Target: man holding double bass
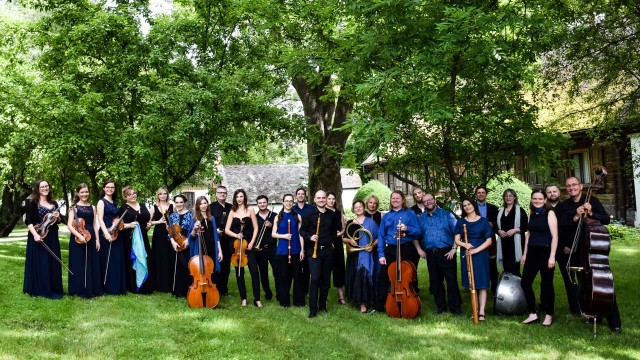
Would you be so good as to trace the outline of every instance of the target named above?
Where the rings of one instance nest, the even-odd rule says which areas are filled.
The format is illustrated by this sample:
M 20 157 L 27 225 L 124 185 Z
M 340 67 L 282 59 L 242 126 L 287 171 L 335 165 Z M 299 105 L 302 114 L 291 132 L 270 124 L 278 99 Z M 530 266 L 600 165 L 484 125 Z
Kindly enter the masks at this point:
M 581 315 L 578 297 L 578 290 L 573 279 L 573 274 L 567 273 L 566 267 L 574 240 L 578 227 L 580 218 L 585 214 L 589 217 L 598 220 L 602 225 L 606 225 L 610 223 L 610 217 L 599 200 L 595 196 L 591 196 L 588 203 L 586 195 L 582 193 L 583 185 L 577 177 L 570 177 L 566 179 L 566 189 L 570 197 L 555 208 L 559 222 L 559 241 L 558 246 L 557 261 L 564 280 L 571 311 L 576 315 Z M 620 333 L 622 331 L 619 311 L 615 297 L 613 303 L 610 313 L 605 316 L 611 330 L 616 333 Z M 571 258 L 572 265 L 578 265 L 574 262 L 580 261 L 580 246 Z
M 333 252 L 333 241 L 341 225 L 337 223 L 334 212 L 326 207 L 326 202 L 327 196 L 324 191 L 320 190 L 316 192 L 314 200 L 316 205 L 310 213 L 302 218 L 302 222 L 300 230 L 300 234 L 304 240 L 304 246 L 305 256 L 308 260 L 310 276 L 309 293 L 309 318 L 313 318 L 317 315 L 318 311 L 327 312 L 327 299 L 330 286 L 330 276 L 332 268 Z

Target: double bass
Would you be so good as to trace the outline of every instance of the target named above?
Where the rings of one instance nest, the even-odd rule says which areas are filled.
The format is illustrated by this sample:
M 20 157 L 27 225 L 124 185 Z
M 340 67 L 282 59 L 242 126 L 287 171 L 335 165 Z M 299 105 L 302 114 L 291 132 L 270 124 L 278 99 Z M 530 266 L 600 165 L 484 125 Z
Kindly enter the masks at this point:
M 386 306 L 386 310 L 389 316 L 395 318 L 403 318 L 412 319 L 419 315 L 421 310 L 421 301 L 414 287 L 417 277 L 417 273 L 415 265 L 409 261 L 402 260 L 401 253 L 401 241 L 403 233 L 400 229 L 401 224 L 401 218 L 398 222 L 398 229 L 395 237 L 397 242 L 396 260 L 389 265 L 388 270 L 388 276 L 391 281 L 391 289 L 387 295 Z
M 596 333 L 597 315 L 607 315 L 611 312 L 615 299 L 613 275 L 609 263 L 609 256 L 611 245 L 611 238 L 607 229 L 602 225 L 600 221 L 592 217 L 588 217 L 586 212 L 579 218 L 578 225 L 567 264 L 566 271 L 576 273 L 578 280 L 577 286 L 580 311 L 585 318 L 593 320 L 594 326 L 594 337 Z M 590 202 L 592 193 L 600 187 L 607 174 L 605 167 L 599 166 L 595 168 L 595 177 L 587 192 L 585 204 Z M 572 257 L 579 252 L 579 264 L 577 267 L 572 261 Z
M 205 243 L 203 237 L 204 228 L 200 227 L 197 231 L 199 246 L 198 255 L 192 257 L 189 262 L 189 269 L 190 273 L 193 278 L 193 284 L 188 288 L 187 299 L 188 305 L 193 308 L 214 308 L 218 305 L 220 297 L 216 286 L 212 281 L 211 277 L 215 267 L 214 261 L 209 256 L 204 254 L 204 249 Z

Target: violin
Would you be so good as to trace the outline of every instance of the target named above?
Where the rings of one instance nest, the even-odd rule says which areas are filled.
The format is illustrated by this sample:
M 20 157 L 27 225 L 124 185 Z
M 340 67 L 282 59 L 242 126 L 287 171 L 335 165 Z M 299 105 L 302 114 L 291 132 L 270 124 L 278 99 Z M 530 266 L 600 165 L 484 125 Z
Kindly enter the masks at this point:
M 74 220 L 72 223 L 72 227 L 86 239 L 83 243 L 78 237 L 75 237 L 75 239 L 76 243 L 80 244 L 84 244 L 88 243 L 91 239 L 91 233 L 87 230 L 86 229 L 86 223 L 84 219 L 79 217 L 78 214 L 77 210 L 77 206 L 74 206 Z
M 183 252 L 186 248 L 187 237 L 182 234 L 182 230 L 179 224 L 172 224 L 169 216 L 166 216 L 166 213 L 162 215 L 167 219 L 166 227 L 169 235 L 178 245 L 178 252 Z
M 49 228 L 51 225 L 55 224 L 60 221 L 60 214 L 58 211 L 54 211 L 46 214 L 43 218 L 42 222 L 34 226 L 34 228 L 38 234 L 41 238 L 45 238 L 48 234 Z M 56 208 L 57 210 L 57 205 Z
M 584 317 L 589 319 L 601 315 L 608 315 L 611 311 L 615 299 L 613 275 L 609 263 L 609 256 L 611 245 L 611 238 L 609 232 L 597 219 L 588 217 L 586 213 L 579 218 L 578 227 L 571 250 L 571 254 L 567 263 L 567 271 L 577 272 L 578 278 L 578 296 L 580 309 Z M 596 176 L 588 189 L 585 203 L 589 203 L 593 192 L 599 188 L 607 173 L 604 167 L 600 166 L 595 169 Z M 580 252 L 580 266 L 572 266 L 571 257 L 578 248 Z
M 398 230 L 396 234 L 397 243 L 396 260 L 388 266 L 388 275 L 391 282 L 391 289 L 387 295 L 386 308 L 388 315 L 393 318 L 403 318 L 412 319 L 418 316 L 421 310 L 421 301 L 414 287 L 417 277 L 417 273 L 415 265 L 411 261 L 402 260 L 401 253 L 401 246 L 402 232 L 399 227 L 402 225 L 401 218 L 398 222 Z
M 243 237 L 244 221 L 241 224 L 240 232 L 241 238 L 234 241 L 234 252 L 231 257 L 230 262 L 235 267 L 245 267 L 248 263 L 248 259 L 246 255 L 246 251 L 248 244 L 246 240 Z M 238 277 L 240 277 L 240 273 L 238 270 Z
M 108 232 L 111 236 L 112 241 L 116 240 L 118 235 L 118 231 L 123 229 L 124 227 L 124 223 L 123 221 L 124 217 L 128 210 L 128 208 L 127 207 L 122 215 L 122 216 L 114 218 L 112 226 L 108 229 Z
M 189 269 L 190 273 L 193 278 L 193 283 L 189 288 L 187 296 L 188 305 L 193 308 L 215 308 L 219 302 L 219 293 L 216 286 L 212 281 L 211 276 L 215 267 L 214 262 L 209 256 L 204 254 L 203 250 L 204 246 L 203 233 L 204 229 L 200 228 L 197 230 L 199 245 L 198 255 L 192 257 L 189 262 Z

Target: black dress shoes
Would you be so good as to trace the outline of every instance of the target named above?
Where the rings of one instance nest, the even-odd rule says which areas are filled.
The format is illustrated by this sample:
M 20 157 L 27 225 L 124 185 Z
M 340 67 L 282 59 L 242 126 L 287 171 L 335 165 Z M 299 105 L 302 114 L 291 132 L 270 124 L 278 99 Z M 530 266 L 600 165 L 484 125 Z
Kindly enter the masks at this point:
M 622 333 L 622 328 L 620 327 L 615 327 L 611 329 L 612 332 L 618 334 Z

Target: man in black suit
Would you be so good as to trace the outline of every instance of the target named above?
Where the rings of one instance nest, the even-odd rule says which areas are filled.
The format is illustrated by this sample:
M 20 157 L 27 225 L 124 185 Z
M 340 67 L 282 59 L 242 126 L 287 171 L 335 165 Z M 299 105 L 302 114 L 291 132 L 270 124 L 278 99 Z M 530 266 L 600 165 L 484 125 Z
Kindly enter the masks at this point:
M 477 205 L 480 215 L 488 220 L 494 231 L 494 240 L 489 248 L 490 262 L 490 273 L 491 291 L 495 296 L 498 283 L 497 254 L 497 248 L 495 240 L 496 229 L 497 225 L 498 207 L 486 201 L 488 191 L 485 185 L 481 185 L 475 188 L 475 196 Z
M 216 222 L 217 230 L 218 235 L 223 254 L 223 259 L 221 263 L 221 270 L 219 273 L 215 273 L 215 283 L 221 296 L 228 296 L 228 281 L 230 273 L 230 259 L 232 254 L 231 249 L 231 238 L 223 233 L 224 231 L 228 215 L 231 211 L 232 205 L 226 202 L 227 196 L 227 187 L 220 185 L 216 190 L 216 201 L 212 202 L 210 206 L 210 211 Z

